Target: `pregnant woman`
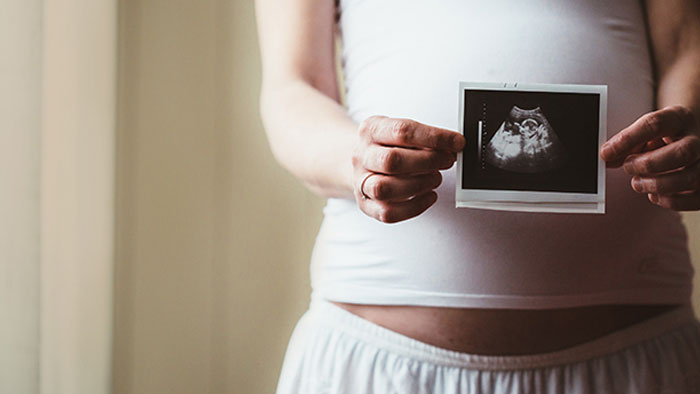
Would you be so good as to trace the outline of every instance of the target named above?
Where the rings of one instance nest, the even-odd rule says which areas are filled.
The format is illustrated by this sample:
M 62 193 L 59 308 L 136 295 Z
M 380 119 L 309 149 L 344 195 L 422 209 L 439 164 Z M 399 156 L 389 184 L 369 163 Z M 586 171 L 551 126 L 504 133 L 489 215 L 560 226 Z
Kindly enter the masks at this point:
M 318 195 L 328 198 L 311 263 L 312 301 L 292 334 L 278 385 L 278 393 L 700 393 L 700 325 L 690 304 L 693 274 L 684 227 L 677 210 L 700 210 L 700 3 L 695 0 L 524 0 L 435 0 L 256 0 L 264 76 L 260 108 L 273 152 L 280 163 Z M 459 81 L 587 84 L 608 85 L 608 141 L 599 152 L 607 164 L 607 213 L 603 215 L 524 213 L 455 208 L 455 155 L 472 142 L 457 133 Z M 346 106 L 342 106 L 334 60 L 334 37 L 340 37 Z

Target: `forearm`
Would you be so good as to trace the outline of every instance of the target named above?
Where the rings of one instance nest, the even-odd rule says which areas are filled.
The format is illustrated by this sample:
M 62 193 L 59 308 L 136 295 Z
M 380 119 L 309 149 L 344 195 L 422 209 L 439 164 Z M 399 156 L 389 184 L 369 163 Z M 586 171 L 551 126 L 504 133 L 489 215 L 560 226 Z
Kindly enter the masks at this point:
M 644 0 L 648 22 L 650 42 L 652 50 L 652 55 L 657 72 L 657 107 L 662 108 L 674 105 L 681 105 L 691 110 L 697 119 L 700 114 L 700 3 L 695 0 Z
M 261 113 L 272 151 L 278 161 L 294 175 L 300 179 L 311 191 L 323 197 L 353 198 L 352 177 L 352 152 L 357 140 L 357 126 L 349 117 L 343 107 L 334 100 L 300 79 L 289 79 L 270 86 L 263 85 L 261 100 Z
M 664 71 L 659 77 L 657 96 L 657 106 L 660 108 L 673 105 L 683 105 L 692 111 L 697 119 L 700 119 L 700 50 L 682 54 L 668 67 Z

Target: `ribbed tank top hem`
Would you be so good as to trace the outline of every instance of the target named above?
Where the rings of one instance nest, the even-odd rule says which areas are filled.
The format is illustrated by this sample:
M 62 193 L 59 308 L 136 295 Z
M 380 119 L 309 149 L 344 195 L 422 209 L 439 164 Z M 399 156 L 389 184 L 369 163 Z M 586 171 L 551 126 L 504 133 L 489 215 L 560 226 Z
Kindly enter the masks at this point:
M 374 305 L 404 305 L 502 309 L 547 309 L 616 304 L 638 305 L 685 304 L 690 303 L 693 288 L 649 289 L 626 289 L 604 292 L 583 294 L 549 295 L 454 294 L 439 292 L 413 291 L 405 289 L 389 288 L 382 289 L 370 287 L 365 288 L 354 286 L 335 285 L 312 290 L 312 299 L 320 299 L 332 301 Z

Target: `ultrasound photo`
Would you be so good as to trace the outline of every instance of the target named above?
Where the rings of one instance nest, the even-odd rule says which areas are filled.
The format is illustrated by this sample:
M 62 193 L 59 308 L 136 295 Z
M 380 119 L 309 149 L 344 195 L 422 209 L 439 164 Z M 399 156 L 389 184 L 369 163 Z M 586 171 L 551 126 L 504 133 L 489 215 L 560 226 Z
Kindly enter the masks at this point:
M 504 170 L 525 173 L 540 173 L 561 168 L 566 157 L 565 149 L 554 131 L 539 107 L 529 110 L 513 106 L 508 115 L 486 146 L 486 155 L 485 159 L 489 164 Z
M 604 213 L 605 166 L 597 153 L 605 138 L 605 127 L 607 100 L 607 87 L 595 85 L 550 85 L 478 83 L 461 82 L 460 87 L 460 129 L 468 142 L 458 161 L 457 206 L 464 207 L 527 211 Z

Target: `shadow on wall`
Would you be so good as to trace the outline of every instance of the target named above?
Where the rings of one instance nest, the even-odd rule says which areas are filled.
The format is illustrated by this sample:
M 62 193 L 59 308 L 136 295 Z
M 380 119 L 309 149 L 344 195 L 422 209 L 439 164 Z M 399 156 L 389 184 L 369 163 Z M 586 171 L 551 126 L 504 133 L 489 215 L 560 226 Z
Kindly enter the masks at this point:
M 285 349 L 294 324 L 308 305 L 309 290 L 308 267 L 312 245 L 321 217 L 322 201 L 309 193 L 273 160 L 258 114 L 260 66 L 252 2 L 202 0 L 195 2 L 143 1 L 120 2 L 120 41 L 117 212 L 117 258 L 115 289 L 114 393 L 273 393 Z

